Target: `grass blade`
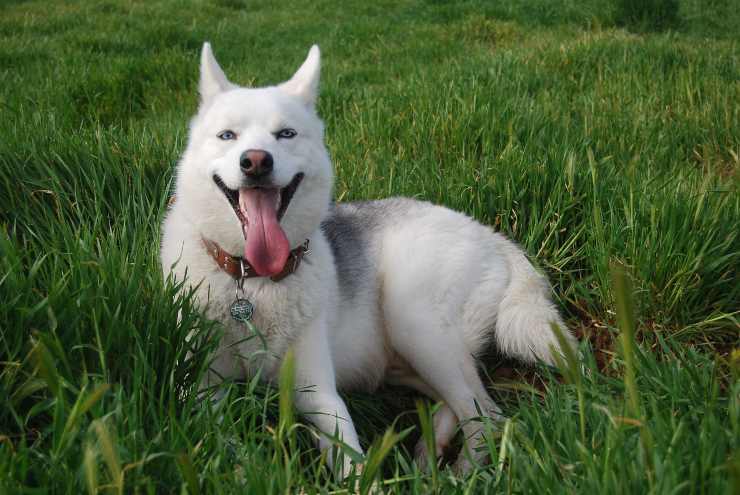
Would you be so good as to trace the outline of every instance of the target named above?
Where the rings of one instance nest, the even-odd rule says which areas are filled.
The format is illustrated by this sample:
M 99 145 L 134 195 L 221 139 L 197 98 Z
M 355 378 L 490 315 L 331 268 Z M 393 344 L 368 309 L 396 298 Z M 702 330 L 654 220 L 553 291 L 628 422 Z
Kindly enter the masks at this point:
M 92 425 L 97 437 L 98 443 L 98 448 L 101 453 L 111 479 L 111 484 L 119 494 L 123 493 L 123 472 L 112 435 L 105 424 L 102 420 L 95 420 Z
M 642 412 L 640 396 L 636 381 L 637 371 L 636 361 L 634 311 L 632 300 L 632 291 L 624 265 L 612 261 L 611 269 L 618 324 L 620 331 L 620 340 L 622 355 L 625 363 L 624 378 L 628 410 L 633 417 L 638 419 L 642 424 L 639 428 L 642 448 L 648 468 L 648 478 L 653 484 L 653 441 L 647 422 Z
M 197 476 L 191 457 L 187 453 L 183 452 L 176 456 L 177 464 L 188 488 L 189 494 L 199 495 L 200 489 Z

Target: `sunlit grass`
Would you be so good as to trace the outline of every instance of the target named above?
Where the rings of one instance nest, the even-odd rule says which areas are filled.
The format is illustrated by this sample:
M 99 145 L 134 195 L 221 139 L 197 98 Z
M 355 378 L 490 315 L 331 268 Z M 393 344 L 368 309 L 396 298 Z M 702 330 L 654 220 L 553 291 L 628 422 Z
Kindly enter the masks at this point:
M 728 2 L 681 1 L 672 32 L 617 27 L 616 1 L 319 2 L 288 4 L 223 0 L 211 2 L 5 1 L 0 10 L 0 230 L 0 492 L 53 491 L 68 493 L 269 493 L 378 491 L 421 493 L 549 492 L 606 493 L 733 493 L 739 481 L 740 389 L 738 360 L 740 120 L 739 11 Z M 335 197 L 345 201 L 407 194 L 460 209 L 518 241 L 552 280 L 560 308 L 571 324 L 607 347 L 597 357 L 585 342 L 578 357 L 565 355 L 558 371 L 537 367 L 540 387 L 499 382 L 495 356 L 486 360 L 494 394 L 509 419 L 491 428 L 486 448 L 491 462 L 463 480 L 443 465 L 416 466 L 412 450 L 420 435 L 430 442 L 432 406 L 399 389 L 346 397 L 368 455 L 364 469 L 339 482 L 313 446 L 314 433 L 292 414 L 289 359 L 278 390 L 256 380 L 221 385 L 226 398 L 206 407 L 195 392 L 221 328 L 198 314 L 190 294 L 162 277 L 158 259 L 159 226 L 171 186 L 173 168 L 185 144 L 188 119 L 195 109 L 198 49 L 208 39 L 231 79 L 244 84 L 269 84 L 288 78 L 314 42 L 321 44 L 324 62 L 320 106 L 337 175 Z

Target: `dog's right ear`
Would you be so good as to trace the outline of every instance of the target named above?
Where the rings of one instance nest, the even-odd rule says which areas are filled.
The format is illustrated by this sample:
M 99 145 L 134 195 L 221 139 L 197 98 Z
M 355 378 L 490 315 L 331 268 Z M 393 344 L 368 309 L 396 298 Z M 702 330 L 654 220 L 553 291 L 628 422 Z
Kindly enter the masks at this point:
M 234 89 L 236 86 L 229 82 L 214 56 L 211 49 L 210 43 L 205 42 L 202 49 L 200 67 L 200 75 L 199 90 L 201 98 L 201 105 L 205 106 L 217 95 L 222 92 L 230 89 Z

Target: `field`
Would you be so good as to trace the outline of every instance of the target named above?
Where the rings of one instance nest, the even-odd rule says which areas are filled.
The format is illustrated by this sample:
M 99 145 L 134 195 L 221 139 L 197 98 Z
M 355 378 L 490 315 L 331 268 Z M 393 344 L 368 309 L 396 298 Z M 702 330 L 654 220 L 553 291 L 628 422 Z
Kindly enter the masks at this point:
M 4 0 L 0 5 L 0 447 L 0 493 L 352 493 L 355 489 L 404 493 L 734 493 L 740 492 L 740 282 L 740 11 L 736 0 L 680 0 L 675 14 L 633 16 L 635 2 L 599 0 L 419 1 L 274 2 L 229 0 L 87 1 Z M 290 77 L 314 42 L 321 46 L 324 61 L 319 105 L 336 171 L 335 197 L 341 201 L 407 195 L 459 209 L 517 240 L 552 281 L 558 305 L 582 341 L 583 363 L 567 362 L 559 369 L 528 369 L 490 355 L 486 360 L 487 384 L 509 419 L 490 436 L 491 463 L 459 478 L 444 466 L 424 470 L 413 462 L 413 447 L 433 405 L 400 388 L 346 397 L 365 446 L 371 448 L 365 473 L 342 483 L 329 474 L 309 431 L 280 400 L 291 393 L 252 381 L 224 384 L 229 398 L 211 410 L 198 401 L 194 389 L 220 327 L 199 316 L 189 295 L 162 277 L 157 255 L 160 224 L 172 183 L 173 168 L 186 143 L 188 119 L 196 110 L 199 48 L 207 39 L 231 80 L 246 85 L 270 85 Z M 189 360 L 185 336 L 194 329 L 200 337 Z

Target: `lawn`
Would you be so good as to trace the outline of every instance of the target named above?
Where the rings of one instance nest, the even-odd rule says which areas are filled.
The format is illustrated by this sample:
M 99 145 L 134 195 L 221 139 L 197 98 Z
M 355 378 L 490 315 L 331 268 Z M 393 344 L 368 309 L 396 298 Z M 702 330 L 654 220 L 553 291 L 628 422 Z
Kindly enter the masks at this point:
M 0 325 L 0 493 L 347 493 L 357 489 L 402 493 L 737 493 L 740 489 L 740 195 L 740 10 L 736 0 L 652 1 L 678 7 L 674 15 L 633 16 L 635 2 L 624 0 L 395 1 L 275 2 L 245 0 L 83 1 L 4 0 L 0 5 Z M 346 397 L 365 446 L 371 448 L 366 474 L 341 482 L 332 477 L 313 444 L 311 428 L 295 422 L 280 398 L 291 394 L 252 381 L 223 384 L 227 400 L 206 408 L 193 392 L 220 327 L 198 315 L 190 295 L 162 277 L 158 259 L 160 224 L 172 183 L 173 168 L 186 143 L 188 119 L 196 110 L 199 48 L 208 39 L 230 79 L 245 85 L 273 84 L 289 77 L 315 42 L 321 46 L 324 62 L 319 106 L 336 172 L 335 196 L 340 202 L 405 194 L 459 209 L 517 240 L 553 282 L 555 297 L 568 323 L 582 338 L 583 363 L 565 362 L 561 369 L 525 368 L 490 355 L 485 361 L 486 383 L 509 419 L 490 435 L 490 462 L 463 479 L 443 466 L 426 470 L 413 462 L 413 446 L 433 405 L 400 388 Z M 195 329 L 199 338 L 187 345 L 184 337 Z

